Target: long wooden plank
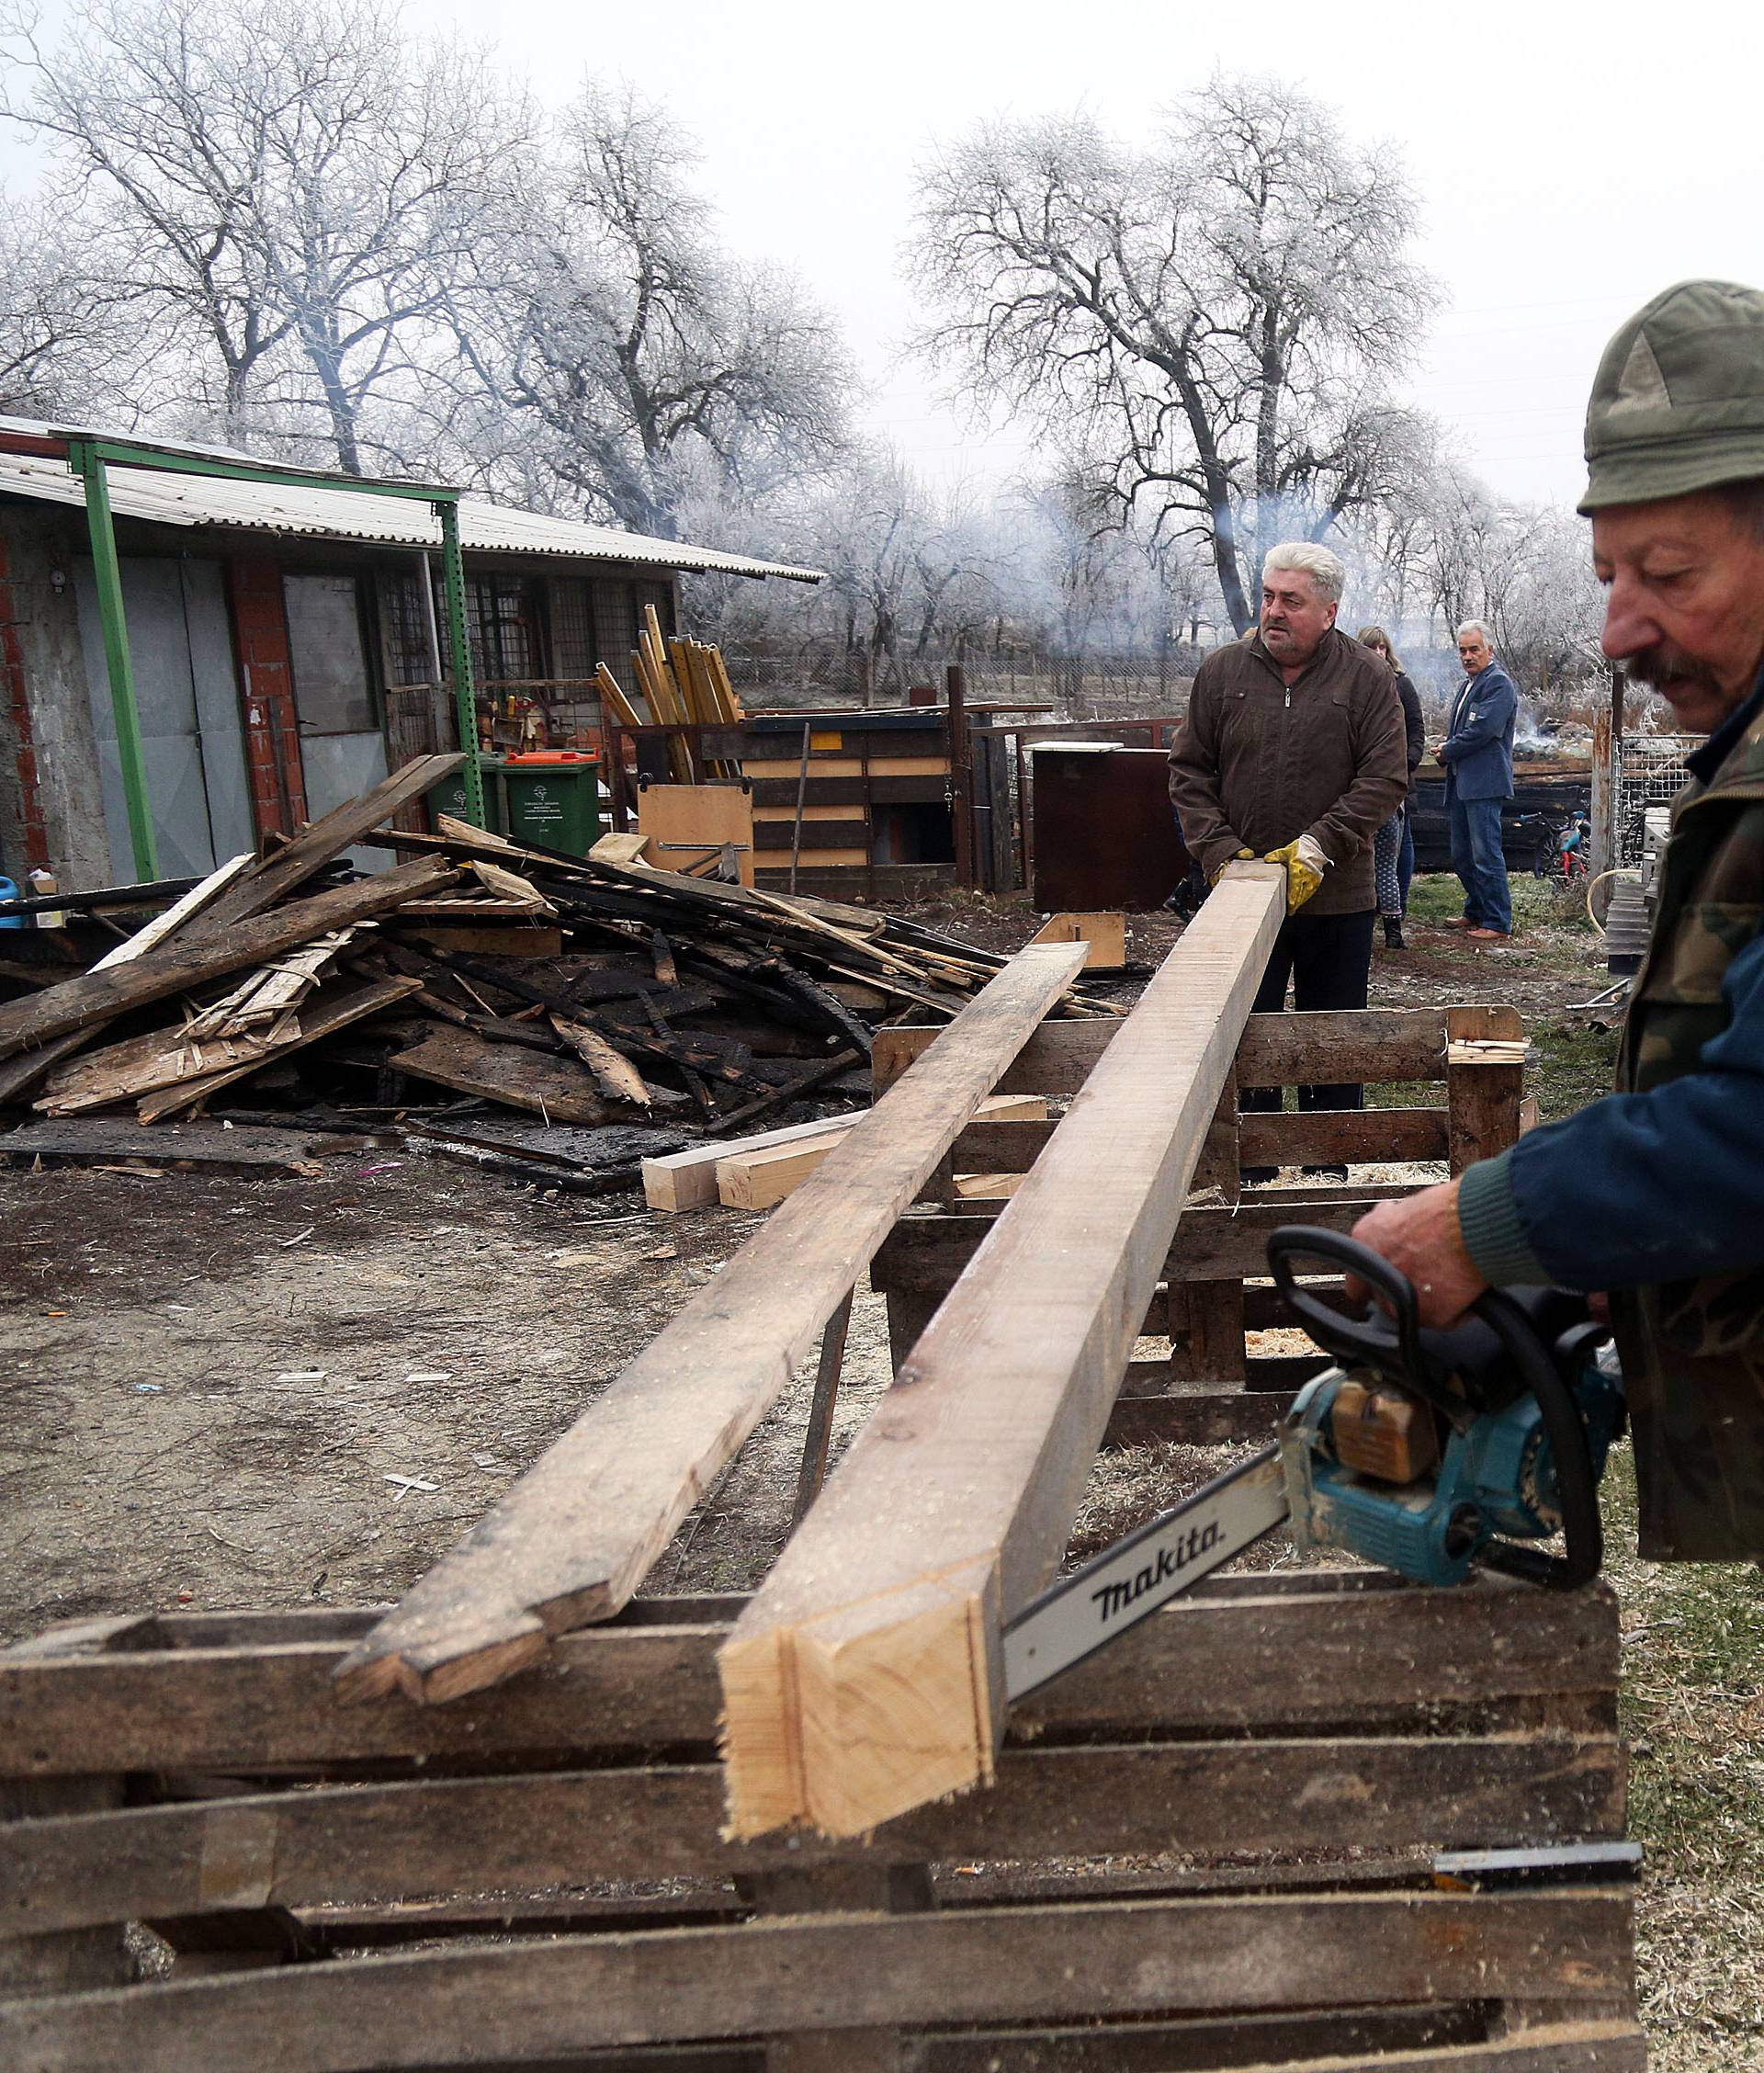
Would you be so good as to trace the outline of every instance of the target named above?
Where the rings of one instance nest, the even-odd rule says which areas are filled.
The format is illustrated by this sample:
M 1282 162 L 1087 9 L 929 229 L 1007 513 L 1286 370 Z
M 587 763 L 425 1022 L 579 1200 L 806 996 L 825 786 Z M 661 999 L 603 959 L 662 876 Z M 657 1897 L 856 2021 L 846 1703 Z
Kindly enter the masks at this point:
M 0 1006 L 0 1057 L 5 1057 L 256 963 L 334 929 L 391 911 L 405 901 L 458 881 L 458 872 L 440 859 L 422 859 L 359 882 L 343 885 L 232 925 L 218 939 L 178 939 L 131 962 L 68 979 L 37 995 Z
M 417 1893 L 526 1891 L 584 1881 L 746 1876 L 820 1861 L 795 1836 L 743 1844 L 720 1838 L 722 1788 L 718 1766 L 706 1763 L 333 1787 L 0 1823 L 0 1936 L 230 1909 L 369 1903 Z M 1057 1849 L 1068 1856 L 1502 1847 L 1518 1834 L 1539 1841 L 1622 1835 L 1623 1753 L 1614 1733 L 1595 1737 L 1425 1737 L 1164 1743 L 1005 1750 L 992 1790 L 902 1817 L 876 1835 L 874 1852 L 884 1862 L 1020 1861 Z
M 226 861 L 172 904 L 97 960 L 92 969 L 98 969 L 133 961 L 191 923 L 196 917 L 207 910 L 255 862 L 252 853 L 246 851 Z
M 786 1387 L 835 1306 L 855 1284 L 877 1245 L 1081 963 L 1081 946 L 1050 946 L 1023 951 L 974 999 L 887 1099 L 867 1114 L 821 1167 L 453 1552 L 416 1585 L 339 1673 L 340 1693 L 362 1698 L 399 1687 L 429 1699 L 444 1699 L 493 1682 L 546 1654 L 551 1635 L 612 1614 L 630 1597 L 679 1524 Z
M 1239 1086 L 1282 1086 L 1340 1079 L 1400 1082 L 1445 1078 L 1448 1025 L 1499 1037 L 1510 1036 L 1515 1011 L 1504 1004 L 1458 1008 L 1377 1009 L 1251 1015 L 1246 1025 L 1237 1061 Z M 1120 1024 L 1098 1020 L 1046 1025 L 1001 1083 L 1001 1092 L 1029 1092 L 1057 1095 L 1076 1093 L 1102 1056 Z M 876 1031 L 871 1063 L 878 1090 L 907 1066 L 939 1033 L 936 1025 L 905 1025 Z
M 401 807 L 422 796 L 463 766 L 464 755 L 457 752 L 422 756 L 398 769 L 365 794 L 333 810 L 225 889 L 183 932 L 187 943 L 209 943 L 220 939 L 237 923 L 280 902 L 340 854 L 390 818 Z
M 1632 1905 L 1628 1891 L 1594 1886 L 1568 1893 L 1457 1895 L 1411 1892 L 1163 1899 L 902 1915 L 781 1916 L 734 1927 L 677 1929 L 421 1953 L 303 1967 L 0 2004 L 0 2063 L 36 2073 L 210 2073 L 263 2063 L 267 2039 L 277 2073 L 352 2073 L 363 2067 L 476 2065 L 688 2038 L 1050 2017 L 1330 2006 L 1348 1981 L 1356 2001 L 1387 2004 L 1491 1996 L 1588 2005 L 1630 1992 Z
M 553 1666 L 446 1707 L 338 1708 L 331 1677 L 342 1657 L 373 1628 L 377 1613 L 323 1609 L 107 1623 L 91 1638 L 52 1634 L 0 1654 L 0 1773 L 44 1777 L 177 1770 L 232 1773 L 390 1759 L 714 1742 L 720 1707 L 714 1656 L 745 1601 L 638 1601 L 617 1622 L 559 1638 Z M 1489 1580 L 1451 1591 L 1388 1588 L 1370 1570 L 1210 1579 L 1016 1710 L 1023 1733 L 1167 1730 L 1194 1733 L 1413 1724 L 1419 1710 L 1486 1708 L 1556 1693 L 1611 1694 L 1617 1679 L 1618 1624 L 1611 1593 L 1527 1594 L 1516 1618 L 1514 1587 Z
M 1275 868 L 1254 863 L 1231 868 L 1154 978 L 1021 1187 L 987 1233 L 970 1268 L 934 1318 L 721 1655 L 731 1829 L 746 1837 L 801 1820 L 834 1836 L 860 1832 L 929 1799 L 989 1779 L 1005 1717 L 999 1628 L 1052 1574 L 1178 1220 L 1268 954 L 1284 915 L 1284 880 Z

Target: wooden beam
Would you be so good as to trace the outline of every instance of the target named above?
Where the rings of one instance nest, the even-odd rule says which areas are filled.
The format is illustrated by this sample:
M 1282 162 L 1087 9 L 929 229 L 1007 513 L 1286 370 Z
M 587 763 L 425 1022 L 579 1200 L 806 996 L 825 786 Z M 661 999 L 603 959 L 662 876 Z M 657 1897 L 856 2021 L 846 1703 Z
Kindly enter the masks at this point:
M 265 963 L 280 953 L 342 926 L 390 912 L 406 901 L 456 882 L 459 873 L 441 860 L 419 860 L 370 878 L 340 886 L 232 926 L 219 937 L 194 941 L 187 935 L 132 961 L 71 978 L 36 995 L 0 1006 L 0 1057 L 6 1057 L 246 967 Z
M 186 941 L 193 944 L 216 941 L 238 923 L 277 904 L 356 842 L 391 817 L 402 806 L 422 796 L 462 766 L 464 754 L 451 753 L 420 757 L 402 766 L 359 798 L 343 803 L 221 891 L 182 933 Z
M 835 1836 L 860 1832 L 928 1800 L 990 1779 L 1006 1714 L 999 1629 L 1051 1576 L 1170 1244 L 1285 904 L 1279 871 L 1255 863 L 1230 869 L 1116 1035 L 1078 1100 L 900 1370 L 896 1381 L 720 1655 L 732 1833 L 747 1837 L 800 1820 Z
M 615 1613 L 632 1594 L 679 1524 L 790 1383 L 795 1370 L 915 1192 L 1081 965 L 1082 946 L 1024 949 L 971 1002 L 893 1093 L 863 1119 L 820 1168 L 452 1553 L 424 1577 L 341 1667 L 340 1694 L 361 1699 L 399 1687 L 424 1699 L 442 1700 L 495 1682 L 548 1653 L 552 1635 Z

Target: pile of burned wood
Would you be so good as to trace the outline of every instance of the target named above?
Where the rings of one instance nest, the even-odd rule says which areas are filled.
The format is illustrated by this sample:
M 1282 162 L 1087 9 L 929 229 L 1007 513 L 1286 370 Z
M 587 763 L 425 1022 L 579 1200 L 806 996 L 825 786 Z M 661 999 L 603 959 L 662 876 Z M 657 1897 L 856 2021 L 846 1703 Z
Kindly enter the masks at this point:
M 802 1097 L 865 1099 L 871 1033 L 885 1022 L 953 1016 L 992 976 L 1003 960 L 895 916 L 650 869 L 633 857 L 634 839 L 613 838 L 590 860 L 523 846 L 444 819 L 440 833 L 373 833 L 458 765 L 458 756 L 424 758 L 266 855 L 228 863 L 89 966 L 0 1004 L 0 1103 L 53 1118 L 111 1115 L 142 1125 L 204 1114 L 265 1122 L 413 1121 L 487 1104 L 564 1126 L 656 1123 L 714 1136 L 782 1116 Z M 340 875 L 336 860 L 348 849 L 391 851 L 403 859 L 368 876 Z M 1111 1013 L 1075 989 L 1068 1013 Z

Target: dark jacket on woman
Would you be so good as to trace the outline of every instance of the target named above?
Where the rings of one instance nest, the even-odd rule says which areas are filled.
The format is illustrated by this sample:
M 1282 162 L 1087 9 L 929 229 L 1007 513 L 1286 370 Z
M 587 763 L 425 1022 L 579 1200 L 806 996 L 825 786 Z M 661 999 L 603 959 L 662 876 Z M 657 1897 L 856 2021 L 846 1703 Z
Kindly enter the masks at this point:
M 1395 672 L 1395 679 L 1403 714 L 1407 742 L 1406 751 L 1408 777 L 1412 785 L 1415 771 L 1425 756 L 1427 748 L 1425 721 L 1417 690 L 1407 673 L 1399 669 Z
M 1403 800 L 1406 787 L 1403 712 L 1391 671 L 1384 661 L 1338 629 L 1331 629 L 1300 677 L 1289 687 L 1258 634 L 1209 653 L 1196 674 L 1185 719 L 1170 754 L 1170 789 L 1186 845 L 1211 878 L 1244 847 L 1261 855 L 1310 833 L 1332 863 L 1304 913 L 1324 915 L 1374 911 L 1373 837 Z

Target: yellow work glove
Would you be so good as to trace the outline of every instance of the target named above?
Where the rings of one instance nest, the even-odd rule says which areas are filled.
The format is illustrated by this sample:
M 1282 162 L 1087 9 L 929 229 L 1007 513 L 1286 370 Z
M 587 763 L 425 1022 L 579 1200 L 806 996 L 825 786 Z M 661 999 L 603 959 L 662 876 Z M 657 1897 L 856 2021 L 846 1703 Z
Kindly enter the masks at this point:
M 1318 889 L 1330 861 L 1318 843 L 1310 834 L 1303 834 L 1294 842 L 1267 853 L 1264 860 L 1284 866 L 1288 875 L 1288 913 L 1295 912 Z
M 1234 857 L 1227 861 L 1255 860 L 1255 853 L 1248 847 L 1238 849 Z M 1216 887 L 1223 876 L 1225 869 L 1228 867 L 1228 863 L 1221 866 L 1211 874 L 1208 886 Z

